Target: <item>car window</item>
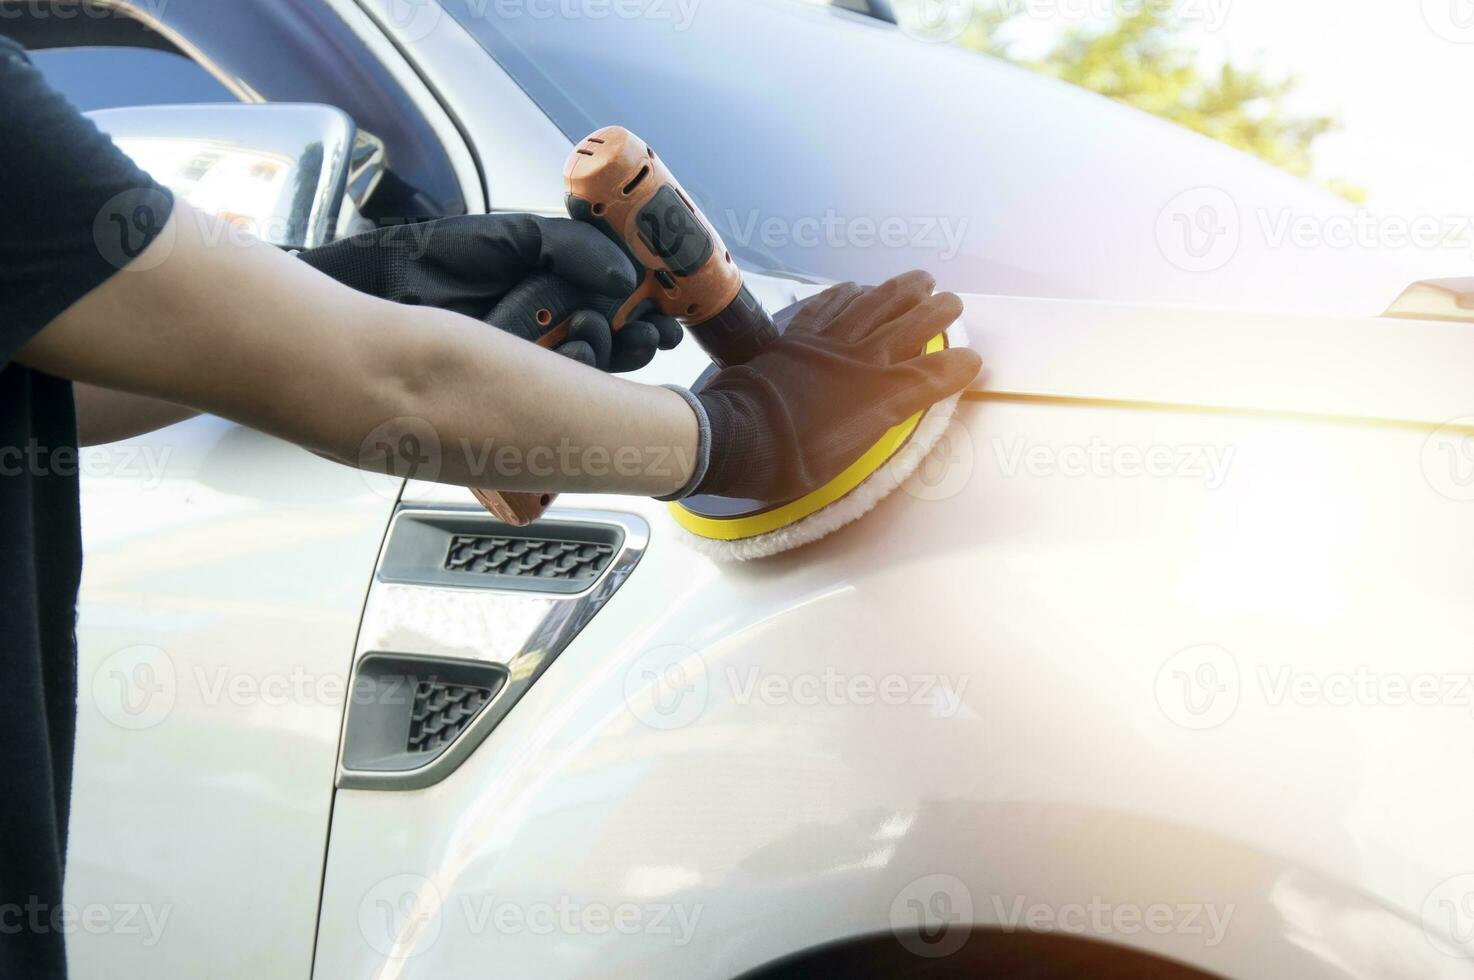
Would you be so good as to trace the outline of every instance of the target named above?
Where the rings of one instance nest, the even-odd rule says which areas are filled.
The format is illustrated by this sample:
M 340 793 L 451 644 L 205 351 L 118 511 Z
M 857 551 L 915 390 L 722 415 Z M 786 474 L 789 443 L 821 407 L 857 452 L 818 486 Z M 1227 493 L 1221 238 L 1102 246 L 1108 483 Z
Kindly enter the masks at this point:
M 439 0 L 571 141 L 614 122 L 634 130 L 659 153 L 715 226 L 735 259 L 749 269 L 786 271 L 818 279 L 876 282 L 907 268 L 928 269 L 942 287 L 982 293 L 1361 314 L 1384 306 L 1407 282 L 1425 276 L 1426 255 L 1410 249 L 1277 249 L 1260 236 L 1235 234 L 1234 261 L 1208 275 L 1166 258 L 1157 225 L 1167 203 L 1184 188 L 1216 188 L 1231 196 L 1239 213 L 1347 218 L 1350 204 L 1252 157 L 1082 89 L 958 47 L 915 41 L 891 25 L 829 6 L 774 0 L 605 4 L 557 17 L 543 3 Z
M 976 269 L 992 203 L 980 199 L 977 162 L 933 150 L 956 142 L 924 127 L 905 140 L 889 134 L 907 120 L 947 114 L 945 103 L 965 97 L 949 89 L 926 93 L 933 106 L 917 107 L 916 85 L 904 85 L 908 66 L 887 61 L 897 53 L 893 27 L 829 7 L 779 3 L 673 3 L 623 12 L 617 3 L 601 16 L 543 17 L 517 7 L 466 0 L 440 0 L 445 10 L 466 28 L 571 141 L 615 121 L 638 133 L 662 157 L 709 218 L 738 262 L 751 270 L 787 272 L 817 279 L 880 281 L 901 268 L 928 268 L 942 281 L 958 281 L 961 268 Z M 990 286 L 998 277 L 969 273 L 964 280 L 974 289 Z
M 32 61 L 52 85 L 83 111 L 141 105 L 236 102 L 235 96 L 213 76 L 193 61 L 177 53 L 139 47 L 100 46 L 41 49 L 29 52 Z

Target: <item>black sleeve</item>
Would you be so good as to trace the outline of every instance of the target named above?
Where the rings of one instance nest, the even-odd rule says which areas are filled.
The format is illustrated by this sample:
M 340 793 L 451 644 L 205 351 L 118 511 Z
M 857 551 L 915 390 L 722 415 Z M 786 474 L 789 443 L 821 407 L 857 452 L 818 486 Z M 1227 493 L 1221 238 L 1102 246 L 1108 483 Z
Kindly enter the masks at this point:
M 133 259 L 159 234 L 172 210 L 173 199 L 45 81 L 17 44 L 0 36 L 0 367 L 9 362 L 17 350 L 51 321 Z

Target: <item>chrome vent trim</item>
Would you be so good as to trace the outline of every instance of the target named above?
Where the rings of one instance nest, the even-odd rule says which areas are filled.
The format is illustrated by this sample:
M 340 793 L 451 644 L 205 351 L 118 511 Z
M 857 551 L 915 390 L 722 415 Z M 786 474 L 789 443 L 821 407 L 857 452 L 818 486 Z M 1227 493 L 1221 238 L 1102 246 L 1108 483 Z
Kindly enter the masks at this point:
M 337 787 L 354 789 L 407 790 L 430 786 L 448 776 L 472 753 L 630 575 L 649 544 L 649 526 L 637 515 L 613 511 L 553 510 L 528 528 L 511 528 L 478 508 L 402 505 L 393 518 L 364 612 L 340 748 Z M 598 570 L 582 578 L 508 574 L 447 567 L 453 540 L 462 537 L 530 542 L 528 549 L 579 555 L 584 567 L 598 565 Z M 375 699 L 357 697 L 360 690 L 372 690 L 386 663 L 394 676 L 411 676 L 414 708 L 402 707 L 389 725 L 372 721 Z M 491 692 L 483 705 L 464 700 L 452 710 L 448 691 L 454 688 L 483 688 Z M 582 549 L 607 547 L 607 556 L 590 563 Z M 494 673 L 496 680 L 477 679 L 477 671 Z M 428 726 L 414 727 L 421 708 Z

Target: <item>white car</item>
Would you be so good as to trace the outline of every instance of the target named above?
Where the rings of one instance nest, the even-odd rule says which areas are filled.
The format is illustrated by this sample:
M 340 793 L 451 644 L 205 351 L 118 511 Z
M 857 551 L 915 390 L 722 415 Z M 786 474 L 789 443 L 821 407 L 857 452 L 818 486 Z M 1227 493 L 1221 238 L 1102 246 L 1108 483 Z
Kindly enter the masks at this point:
M 222 154 L 283 138 L 291 108 L 222 101 L 313 103 L 337 156 L 279 159 L 331 190 L 305 226 L 280 226 L 282 244 L 309 244 L 368 221 L 490 209 L 562 213 L 562 160 L 583 133 L 617 121 L 654 144 L 712 219 L 770 311 L 842 278 L 872 281 L 920 265 L 966 297 L 965 330 L 988 367 L 920 472 L 863 520 L 810 547 L 754 563 L 718 563 L 690 546 L 662 503 L 572 494 L 525 531 L 500 526 L 463 490 L 353 470 L 210 416 L 85 455 L 78 754 L 67 887 L 72 975 L 78 978 L 732 977 L 742 975 L 1426 978 L 1474 976 L 1474 601 L 1474 336 L 1466 284 L 1429 285 L 1380 318 L 1406 284 L 1460 269 L 1468 254 L 1359 241 L 1366 215 L 1261 163 L 1103 99 L 851 13 L 786 2 L 579 4 L 294 0 L 259 5 L 131 0 L 64 21 L 36 3 L 0 28 L 23 36 L 58 83 L 113 70 L 117 90 L 83 87 L 125 146 L 190 137 Z M 184 190 L 223 210 L 279 218 L 277 187 L 244 201 L 198 175 Z M 689 384 L 706 363 L 689 341 L 637 377 Z

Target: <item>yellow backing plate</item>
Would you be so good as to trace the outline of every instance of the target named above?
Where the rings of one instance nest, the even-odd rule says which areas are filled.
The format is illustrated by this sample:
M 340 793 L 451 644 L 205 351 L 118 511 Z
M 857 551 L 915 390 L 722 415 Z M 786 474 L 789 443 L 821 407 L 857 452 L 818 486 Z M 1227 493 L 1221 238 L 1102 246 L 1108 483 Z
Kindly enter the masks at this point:
M 673 517 L 683 528 L 698 536 L 716 540 L 730 541 L 757 536 L 785 527 L 811 515 L 843 498 L 889 460 L 908 440 L 923 417 L 922 411 L 888 430 L 869 450 L 828 483 L 802 497 L 776 508 L 758 513 L 728 518 L 712 518 L 693 513 L 676 501 L 667 503 Z M 925 353 L 935 353 L 946 345 L 945 335 L 939 335 L 928 342 Z

